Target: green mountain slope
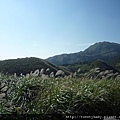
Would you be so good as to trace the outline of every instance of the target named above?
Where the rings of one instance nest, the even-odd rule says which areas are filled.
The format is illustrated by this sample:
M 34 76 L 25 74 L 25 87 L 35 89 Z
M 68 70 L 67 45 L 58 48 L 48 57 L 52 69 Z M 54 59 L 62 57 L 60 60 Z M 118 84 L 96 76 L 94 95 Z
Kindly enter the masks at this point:
M 58 65 L 69 64 L 73 64 L 83 62 L 88 62 L 99 59 L 102 60 L 106 61 L 104 62 L 112 63 L 116 61 L 114 60 L 118 61 L 120 58 L 120 44 L 116 43 L 104 42 L 98 42 L 100 43 L 95 43 L 95 44 L 90 46 L 90 47 L 83 51 L 77 53 L 67 54 L 58 55 L 45 59 L 48 61 L 54 64 Z
M 76 72 L 80 67 L 80 73 L 85 73 L 91 70 L 92 69 L 98 68 L 102 71 L 109 70 L 113 70 L 113 72 L 119 72 L 120 70 L 119 68 L 115 66 L 116 67 L 114 67 L 109 64 L 108 64 L 105 62 L 101 60 L 97 60 L 90 62 L 79 63 L 73 64 L 69 64 L 63 65 L 61 66 L 65 68 L 63 69 L 66 69 L 72 72 Z M 119 63 L 118 66 L 120 65 Z
M 31 71 L 35 71 L 37 69 L 41 70 L 43 68 L 45 71 L 48 67 L 50 69 L 49 72 L 49 73 L 51 72 L 55 72 L 60 69 L 61 69 L 65 72 L 67 73 L 68 71 L 63 70 L 63 69 L 52 64 L 47 61 L 44 60 L 39 58 L 32 57 L 30 58 L 24 58 L 12 59 L 0 61 L 0 72 L 11 74 L 17 73 L 15 74 L 20 75 L 21 73 L 24 74 L 30 73 Z

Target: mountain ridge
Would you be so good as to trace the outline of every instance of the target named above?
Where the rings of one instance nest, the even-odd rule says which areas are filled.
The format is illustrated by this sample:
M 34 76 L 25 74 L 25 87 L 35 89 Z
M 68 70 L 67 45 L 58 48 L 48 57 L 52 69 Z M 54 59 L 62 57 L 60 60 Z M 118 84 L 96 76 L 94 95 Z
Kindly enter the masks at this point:
M 82 62 L 88 62 L 99 59 L 106 61 L 104 62 L 109 62 L 112 60 L 110 59 L 115 59 L 119 56 L 120 58 L 120 44 L 118 43 L 103 41 L 105 42 L 98 42 L 90 46 L 86 49 L 83 51 L 78 52 L 76 53 L 64 54 L 58 55 L 44 59 L 56 65 L 71 64 Z
M 46 61 L 40 58 L 32 57 L 27 57 L 25 58 L 9 59 L 0 61 L 0 72 L 10 74 L 12 74 L 17 73 L 15 74 L 20 75 L 21 73 L 25 75 L 26 74 L 32 72 L 30 71 L 34 71 L 38 69 L 40 70 L 42 69 L 47 70 L 49 67 L 49 73 L 54 72 L 56 72 L 61 69 L 62 70 L 66 73 L 67 73 L 69 72 L 61 68 L 60 67 L 48 62 L 49 61 Z

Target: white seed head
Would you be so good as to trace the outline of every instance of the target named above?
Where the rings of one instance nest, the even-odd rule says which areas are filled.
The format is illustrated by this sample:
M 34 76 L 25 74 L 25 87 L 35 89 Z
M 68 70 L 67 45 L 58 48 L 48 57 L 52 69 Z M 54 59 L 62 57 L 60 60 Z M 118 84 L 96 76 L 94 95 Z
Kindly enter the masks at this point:
M 0 88 L 3 88 L 5 85 L 5 83 L 2 83 L 0 86 Z
M 26 78 L 29 78 L 30 76 L 29 72 L 27 75 L 26 73 Z
M 51 78 L 54 78 L 54 72 L 51 72 L 50 75 Z
M 44 69 L 42 68 L 40 72 L 40 76 L 41 75 L 44 73 Z
M 79 73 L 81 71 L 80 67 L 77 71 Z
M 65 73 L 61 70 L 58 70 L 55 75 L 55 76 L 62 75 Z
M 1 93 L 0 95 L 0 99 L 3 99 L 4 98 L 6 94 L 5 93 Z
M 0 79 L 2 77 L 2 73 L 0 73 Z
M 17 76 L 16 72 L 15 74 L 14 72 L 14 78 L 18 77 Z
M 46 71 L 47 72 L 51 69 L 47 68 Z
M 50 76 L 43 74 L 42 74 L 41 77 L 42 79 L 46 79 Z
M 30 74 L 31 77 L 33 75 L 33 71 L 31 71 Z
M 73 75 L 74 78 L 77 74 L 76 71 Z
M 40 72 L 39 73 L 39 69 L 37 69 L 33 74 L 33 76 L 38 76 Z
M 2 92 L 6 92 L 8 88 L 7 86 L 3 87 L 1 90 Z

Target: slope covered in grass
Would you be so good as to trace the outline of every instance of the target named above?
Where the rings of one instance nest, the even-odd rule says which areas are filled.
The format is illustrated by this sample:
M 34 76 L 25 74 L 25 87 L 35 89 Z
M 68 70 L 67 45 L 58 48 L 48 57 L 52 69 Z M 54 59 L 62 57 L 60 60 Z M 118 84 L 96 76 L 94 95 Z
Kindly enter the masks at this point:
M 49 62 L 39 58 L 31 57 L 29 58 L 28 57 L 24 58 L 12 59 L 0 61 L 0 72 L 11 74 L 17 73 L 15 74 L 20 75 L 21 73 L 24 74 L 30 73 L 31 71 L 35 71 L 37 69 L 41 70 L 43 68 L 45 71 L 48 67 L 50 69 L 49 72 L 49 73 L 52 72 L 56 72 L 60 69 L 63 69 L 59 67 L 50 63 Z M 69 71 L 63 70 L 65 73 L 69 73 Z
M 0 94 L 1 97 L 0 100 L 2 104 L 0 104 L 0 110 L 1 108 L 0 114 L 4 114 L 9 113 L 7 114 L 15 113 L 22 114 L 20 113 L 35 114 L 63 114 L 61 115 L 70 114 L 79 114 L 83 115 L 98 114 L 108 115 L 112 113 L 113 114 L 120 114 L 120 80 L 108 79 L 110 80 L 92 80 L 81 78 L 76 78 L 66 79 L 62 78 L 56 79 L 50 79 L 52 78 L 45 79 L 38 77 L 31 77 L 27 78 L 23 76 L 23 77 L 10 76 L 2 75 L 0 79 L 1 79 L 1 83 L 4 87 L 7 86 L 7 90 L 5 98 L 2 98 L 3 89 L 1 89 Z
M 101 71 L 108 70 L 113 70 L 114 72 L 118 72 L 120 69 L 119 70 L 120 66 L 120 63 L 117 63 L 117 67 L 113 65 L 112 67 L 111 65 L 106 63 L 105 61 L 99 60 L 94 60 L 96 61 L 88 62 L 78 63 L 74 64 L 70 64 L 62 65 L 63 68 L 69 70 L 67 71 L 75 72 L 80 68 L 81 71 L 79 72 L 84 73 L 91 71 L 89 70 L 96 68 L 100 68 Z

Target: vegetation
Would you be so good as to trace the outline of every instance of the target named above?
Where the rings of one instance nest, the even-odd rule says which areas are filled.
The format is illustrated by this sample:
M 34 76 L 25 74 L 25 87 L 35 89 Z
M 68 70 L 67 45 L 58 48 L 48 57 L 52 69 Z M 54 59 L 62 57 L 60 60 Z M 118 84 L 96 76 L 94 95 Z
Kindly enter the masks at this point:
M 62 70 L 68 75 L 70 72 L 74 72 L 80 68 L 82 73 L 83 73 L 87 72 L 95 67 L 98 67 L 102 69 L 103 70 L 109 70 L 120 71 L 120 44 L 105 42 L 99 42 L 101 43 L 96 43 L 87 49 L 82 52 L 75 53 L 71 54 L 65 54 L 52 57 L 45 60 L 38 58 L 33 57 L 29 58 L 22 58 L 0 61 L 0 72 L 11 74 L 17 73 L 15 74 L 20 75 L 21 73 L 25 75 L 27 75 L 26 74 L 36 70 L 36 69 L 40 69 L 39 70 L 43 68 L 45 71 L 48 67 L 50 69 L 49 73 L 54 72 L 54 73 L 61 69 Z M 61 65 L 62 66 L 55 66 L 57 65 Z M 55 63 L 56 65 L 54 65 Z
M 15 75 L 5 75 L 1 74 L 0 81 L 0 114 L 9 114 L 13 113 L 22 114 L 61 114 L 64 118 L 64 115 L 69 114 L 94 115 L 99 115 L 97 114 L 103 115 L 107 114 L 107 115 L 111 114 L 111 113 L 116 115 L 120 114 L 120 80 L 110 79 L 103 80 L 99 80 L 95 79 L 91 80 L 83 78 L 71 78 L 67 79 L 63 78 L 51 78 L 45 79 L 38 76 L 24 76 L 18 77 Z M 2 95 L 5 91 L 6 96 Z
M 100 68 L 101 71 L 110 70 L 114 70 L 112 71 L 116 72 L 120 71 L 120 63 L 117 63 L 115 67 L 114 65 L 114 67 L 101 60 L 95 60 L 97 61 L 88 62 L 84 62 L 73 64 L 67 64 L 60 66 L 63 68 L 69 71 L 74 72 L 76 71 L 80 68 L 81 71 L 79 72 L 84 73 L 91 71 L 89 70 L 96 68 Z
M 66 73 L 69 73 L 69 71 L 63 70 L 63 69 L 48 62 L 39 58 L 32 57 L 30 58 L 24 58 L 12 59 L 0 61 L 0 72 L 7 74 L 12 74 L 17 73 L 15 74 L 20 75 L 21 73 L 25 75 L 28 73 L 32 72 L 30 71 L 35 71 L 36 69 L 40 69 L 38 70 L 42 69 L 46 70 L 47 68 L 51 69 L 49 71 L 49 73 L 53 72 L 57 72 L 60 68 L 61 69 Z
M 39 58 L 32 57 L 30 58 L 21 58 L 8 60 L 0 61 L 0 72 L 4 73 L 5 74 L 12 74 L 17 73 L 15 74 L 20 75 L 22 73 L 23 75 L 27 75 L 25 74 L 32 72 L 30 71 L 35 71 L 37 69 L 42 70 L 40 69 L 44 69 L 44 73 L 49 67 L 48 75 L 49 74 L 52 72 L 56 73 L 60 69 L 64 71 L 66 75 L 71 74 L 69 73 L 74 73 L 76 71 L 80 68 L 81 71 L 79 72 L 84 73 L 89 72 L 90 70 L 95 68 L 98 67 L 102 70 L 110 70 L 119 71 L 120 69 L 120 64 L 118 61 L 115 66 L 114 64 L 113 66 L 112 66 L 103 61 L 99 60 L 90 62 L 84 62 L 73 64 L 66 64 L 61 66 L 57 66 L 46 61 Z
M 93 115 L 110 115 L 111 113 L 115 115 L 119 115 L 120 113 L 120 72 L 119 74 L 120 68 L 120 53 L 119 49 L 120 45 L 113 43 L 103 42 L 101 43 L 97 43 L 89 48 L 82 52 L 67 55 L 67 54 L 55 57 L 55 64 L 65 64 L 61 66 L 57 66 L 48 62 L 48 61 L 33 57 L 29 58 L 14 59 L 1 61 L 0 62 L 0 114 L 41 114 L 46 114 L 50 115 L 54 114 L 61 115 L 63 119 L 67 114 Z M 102 59 L 106 61 L 98 60 L 98 55 Z M 115 46 L 109 51 L 108 51 L 110 46 Z M 54 61 L 54 56 L 50 59 Z M 61 119 L 61 117 L 57 117 L 57 119 Z M 77 63 L 73 63 L 74 60 Z M 31 71 L 35 71 L 34 73 Z M 78 60 L 81 59 L 81 61 Z
M 82 62 L 89 62 L 94 61 L 98 59 L 99 59 L 111 64 L 112 66 L 114 62 L 114 66 L 117 62 L 118 60 L 120 64 L 120 44 L 107 42 L 98 42 L 100 43 L 95 43 L 95 44 L 90 46 L 90 47 L 83 51 L 77 53 L 67 54 L 58 55 L 51 57 L 47 59 L 46 60 L 52 63 L 57 65 L 70 64 L 74 64 Z

